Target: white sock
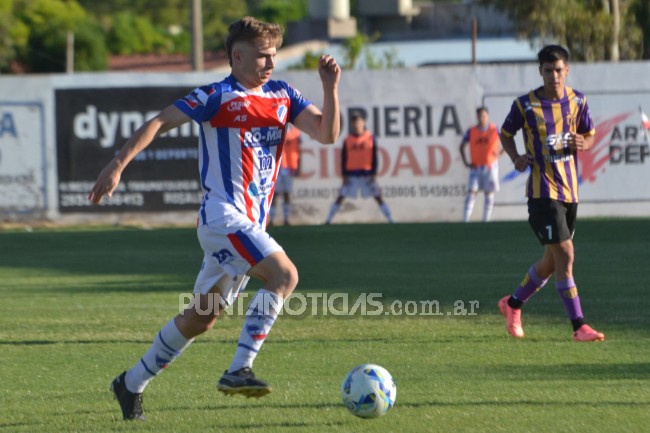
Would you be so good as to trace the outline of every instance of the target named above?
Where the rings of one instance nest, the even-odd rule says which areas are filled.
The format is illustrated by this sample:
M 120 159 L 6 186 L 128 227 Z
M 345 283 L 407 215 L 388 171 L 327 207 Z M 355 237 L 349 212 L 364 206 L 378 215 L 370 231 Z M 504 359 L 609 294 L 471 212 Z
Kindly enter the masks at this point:
M 333 218 L 340 208 L 340 204 L 339 206 L 336 202 L 334 203 L 333 203 L 330 209 L 328 216 L 326 220 L 326 223 L 329 224 Z
M 149 349 L 139 362 L 130 369 L 125 376 L 125 384 L 128 390 L 132 392 L 139 393 L 143 392 L 148 383 L 174 360 L 192 343 L 193 339 L 187 339 L 179 331 L 173 318 L 158 333 Z
M 475 195 L 470 193 L 469 192 L 465 199 L 464 210 L 464 222 L 469 222 L 472 211 L 474 206 L 475 200 Z
M 251 367 L 255 358 L 272 327 L 282 307 L 283 299 L 274 293 L 261 288 L 255 296 L 249 305 L 244 322 L 238 345 L 232 362 L 228 372 L 233 372 L 245 367 Z
M 287 223 L 288 223 L 290 214 L 291 212 L 291 204 L 289 203 L 283 203 L 284 222 Z
M 390 210 L 386 203 L 385 202 L 380 205 L 380 208 L 382 212 L 389 222 L 390 223 L 394 223 Z
M 487 223 L 490 219 L 491 214 L 493 209 L 494 201 L 494 193 L 486 193 L 485 196 L 483 215 L 483 221 Z

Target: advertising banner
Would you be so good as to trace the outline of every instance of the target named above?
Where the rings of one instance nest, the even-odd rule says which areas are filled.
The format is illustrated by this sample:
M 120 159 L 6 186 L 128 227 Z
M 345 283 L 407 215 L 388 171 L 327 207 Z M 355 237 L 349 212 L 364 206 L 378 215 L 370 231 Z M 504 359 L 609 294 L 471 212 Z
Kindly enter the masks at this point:
M 47 197 L 45 185 L 45 158 L 44 111 L 42 105 L 36 102 L 0 102 L 0 216 L 10 218 L 17 215 L 40 215 L 44 213 L 47 207 Z
M 397 222 L 461 221 L 469 173 L 460 156 L 459 146 L 467 129 L 476 123 L 475 109 L 482 104 L 488 107 L 491 121 L 500 128 L 515 97 L 541 84 L 536 64 L 523 65 L 451 66 L 411 70 L 343 71 L 339 88 L 342 128 L 340 137 L 335 144 L 323 145 L 303 133 L 301 171 L 293 186 L 291 221 L 297 224 L 322 224 L 341 187 L 341 150 L 343 140 L 348 133 L 350 112 L 360 110 L 366 114 L 368 128 L 375 136 L 379 147 L 377 180 L 384 198 Z M 224 78 L 213 74 L 152 75 L 145 83 L 141 77 L 108 75 L 106 81 L 97 82 L 96 76 L 85 76 L 55 89 L 56 156 L 58 175 L 58 212 L 91 212 L 197 210 L 201 196 L 198 178 L 198 126 L 189 123 L 158 138 L 130 164 L 123 174 L 119 188 L 102 206 L 91 206 L 87 196 L 98 174 L 141 124 L 194 88 Z M 650 113 L 650 84 L 645 82 L 643 65 L 608 65 L 578 65 L 576 88 L 586 94 L 597 131 L 594 149 L 579 155 L 580 199 L 582 203 L 650 202 L 650 190 L 643 186 L 650 181 L 647 167 L 650 149 L 647 131 L 641 124 L 640 107 Z M 525 185 L 527 173 L 517 173 L 506 155 L 499 159 L 501 189 L 495 196 L 496 218 L 525 218 Z M 384 222 L 385 218 L 373 199 L 345 199 L 333 222 Z M 322 86 L 316 70 L 275 72 L 274 78 L 287 81 L 318 107 L 322 107 Z M 600 83 L 615 83 L 606 78 L 615 73 L 627 78 L 615 81 L 622 88 L 598 87 Z M 523 141 L 519 133 L 515 139 L 523 152 Z
M 110 200 L 105 200 L 102 206 L 92 206 L 87 197 L 100 171 L 114 156 L 138 127 L 154 116 L 163 108 L 189 92 L 188 87 L 146 87 L 142 88 L 100 88 L 64 89 L 56 91 L 57 156 L 58 173 L 59 212 L 114 212 L 119 210 L 144 211 L 197 209 L 200 198 L 200 190 L 197 178 L 198 156 L 197 144 L 198 128 L 190 123 L 171 131 L 156 139 L 154 144 L 140 153 L 124 172 L 120 184 Z

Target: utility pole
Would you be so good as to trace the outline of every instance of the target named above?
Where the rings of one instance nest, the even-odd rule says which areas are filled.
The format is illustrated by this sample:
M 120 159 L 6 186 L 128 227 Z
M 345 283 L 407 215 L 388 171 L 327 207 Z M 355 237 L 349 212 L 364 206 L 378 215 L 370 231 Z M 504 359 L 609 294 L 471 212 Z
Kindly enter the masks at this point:
M 472 60 L 472 64 L 475 65 L 477 64 L 476 48 L 478 35 L 478 25 L 477 18 L 474 17 L 472 20 L 471 27 L 471 38 Z
M 66 73 L 71 74 L 74 72 L 74 32 L 68 31 L 66 35 Z
M 194 71 L 204 71 L 204 65 L 203 40 L 202 15 L 202 0 L 192 0 L 191 5 L 191 10 L 190 14 L 191 18 L 192 46 L 192 66 Z

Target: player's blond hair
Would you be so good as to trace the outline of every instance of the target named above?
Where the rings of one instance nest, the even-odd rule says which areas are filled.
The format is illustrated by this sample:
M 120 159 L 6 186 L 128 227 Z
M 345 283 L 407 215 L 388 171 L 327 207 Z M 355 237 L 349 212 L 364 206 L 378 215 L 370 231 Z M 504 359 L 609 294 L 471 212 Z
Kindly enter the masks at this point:
M 282 45 L 283 39 L 283 30 L 281 26 L 277 24 L 263 22 L 253 17 L 247 16 L 242 18 L 238 21 L 230 24 L 228 34 L 225 43 L 230 65 L 232 66 L 232 51 L 233 45 L 237 42 L 245 42 L 252 43 L 259 39 L 263 39 L 278 48 Z

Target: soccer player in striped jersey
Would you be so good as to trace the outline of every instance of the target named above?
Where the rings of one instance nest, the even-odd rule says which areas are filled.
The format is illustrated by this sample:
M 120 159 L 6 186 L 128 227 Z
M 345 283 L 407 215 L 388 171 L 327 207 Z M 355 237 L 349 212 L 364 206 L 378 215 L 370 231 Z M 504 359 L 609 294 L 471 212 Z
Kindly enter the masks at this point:
M 480 189 L 485 195 L 483 214 L 483 222 L 489 221 L 494 203 L 494 194 L 499 190 L 498 169 L 498 159 L 500 152 L 500 144 L 499 133 L 496 125 L 490 122 L 489 114 L 487 107 L 479 107 L 476 111 L 478 123 L 466 131 L 460 146 L 460 153 L 464 163 L 470 170 L 468 185 L 468 193 L 465 200 L 463 222 L 469 222 L 477 194 Z M 470 148 L 470 158 L 469 163 L 464 151 L 468 144 Z
M 104 196 L 111 197 L 126 166 L 159 135 L 190 121 L 196 121 L 200 127 L 199 152 L 199 175 L 204 197 L 198 212 L 198 238 L 204 253 L 203 262 L 195 283 L 195 302 L 164 325 L 145 354 L 132 368 L 116 377 L 111 387 L 121 407 L 124 419 L 143 419 L 142 394 L 148 383 L 184 351 L 196 337 L 211 328 L 217 319 L 220 310 L 228 306 L 245 286 L 250 275 L 262 281 L 265 287 L 257 292 L 249 305 L 232 363 L 217 383 L 218 389 L 228 395 L 239 394 L 249 397 L 262 397 L 272 389 L 253 374 L 252 364 L 281 309 L 283 300 L 292 293 L 298 282 L 298 273 L 295 266 L 277 242 L 265 232 L 267 217 L 289 121 L 321 143 L 332 144 L 337 140 L 340 130 L 338 92 L 340 68 L 330 55 L 322 55 L 319 60 L 319 74 L 323 92 L 322 110 L 316 107 L 286 82 L 271 80 L 277 50 L 282 44 L 282 27 L 246 17 L 230 25 L 226 43 L 232 73 L 222 81 L 198 88 L 166 108 L 138 129 L 112 161 L 102 170 L 88 198 L 98 205 Z
M 552 274 L 555 278 L 555 285 L 573 327 L 573 340 L 578 341 L 604 341 L 604 335 L 585 324 L 577 288 L 573 275 L 574 249 L 572 240 L 575 228 L 578 202 L 577 152 L 587 151 L 593 147 L 595 131 L 586 98 L 582 93 L 565 85 L 565 81 L 569 71 L 569 53 L 565 48 L 555 45 L 545 46 L 538 54 L 539 70 L 543 80 L 543 86 L 517 98 L 501 129 L 501 143 L 518 171 L 522 172 L 531 167 L 526 189 L 528 200 L 529 223 L 545 250 L 542 258 L 532 265 L 514 293 L 501 299 L 498 305 L 506 320 L 507 331 L 514 337 L 522 338 L 524 333 L 521 323 L 521 307 L 546 284 Z M 520 128 L 523 132 L 526 153 L 519 154 L 513 137 Z

